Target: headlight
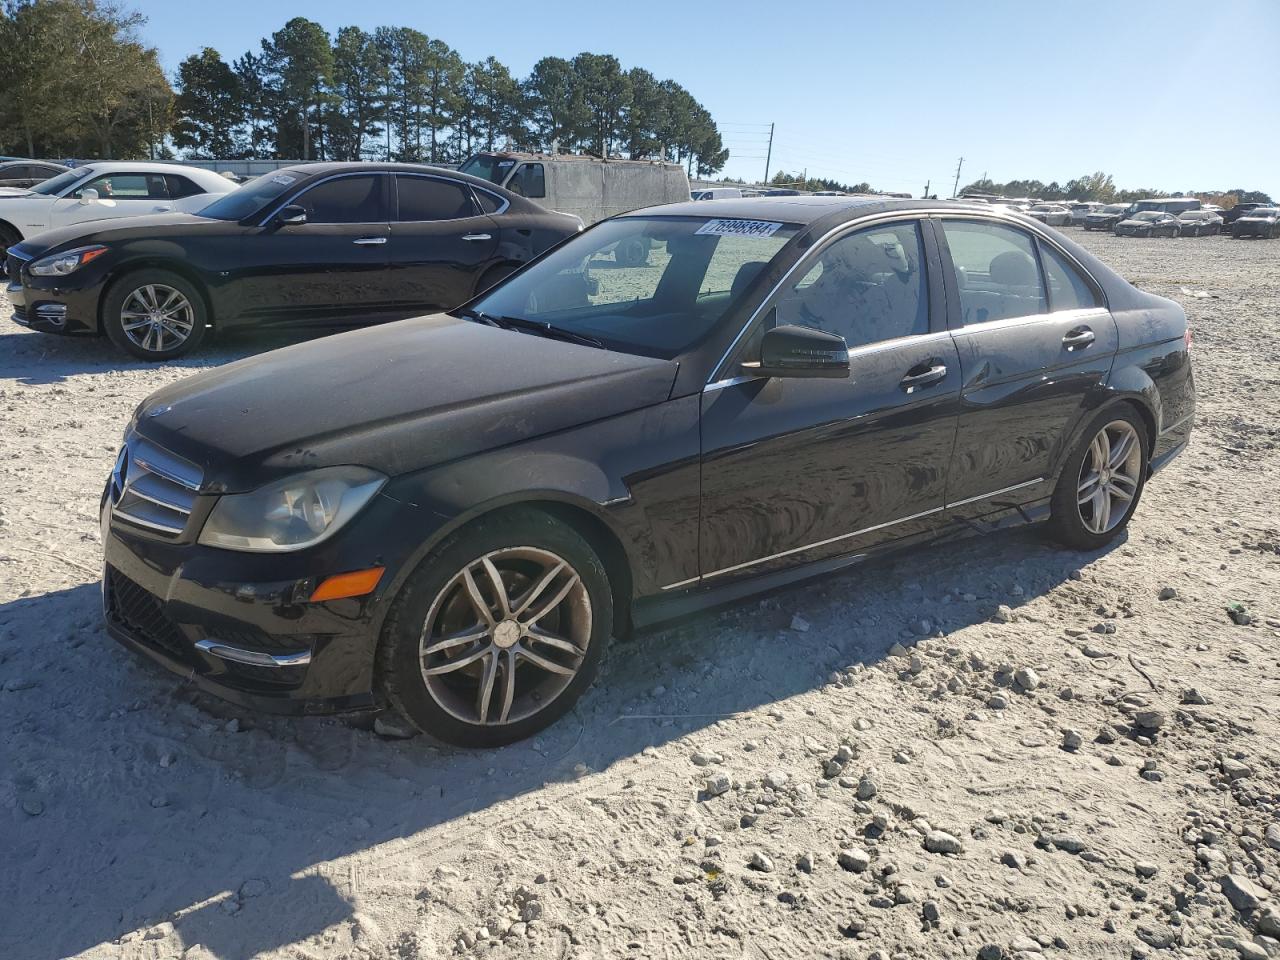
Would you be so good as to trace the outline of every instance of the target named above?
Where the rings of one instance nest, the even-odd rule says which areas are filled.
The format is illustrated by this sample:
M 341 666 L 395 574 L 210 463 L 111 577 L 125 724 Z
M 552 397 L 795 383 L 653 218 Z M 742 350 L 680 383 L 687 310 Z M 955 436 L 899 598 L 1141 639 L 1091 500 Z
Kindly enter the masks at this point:
M 28 272 L 35 276 L 64 276 L 87 264 L 107 252 L 107 247 L 100 245 L 92 245 L 74 249 L 40 259 L 29 265 Z
M 285 478 L 248 493 L 222 496 L 208 518 L 199 537 L 200 544 L 250 552 L 284 552 L 300 550 L 325 540 L 353 518 L 383 486 L 387 478 L 379 472 L 359 466 L 341 466 L 321 469 Z

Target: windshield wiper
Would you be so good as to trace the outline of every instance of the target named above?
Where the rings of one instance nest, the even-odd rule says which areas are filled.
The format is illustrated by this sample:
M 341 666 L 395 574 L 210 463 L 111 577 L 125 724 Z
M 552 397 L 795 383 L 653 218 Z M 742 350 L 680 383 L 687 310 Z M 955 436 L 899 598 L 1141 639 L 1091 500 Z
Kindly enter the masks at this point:
M 480 322 L 510 330 L 520 330 L 551 338 L 607 350 L 604 342 L 598 338 L 557 327 L 549 323 L 518 317 L 502 315 L 498 316 L 486 314 L 475 310 L 469 309 L 463 312 Z

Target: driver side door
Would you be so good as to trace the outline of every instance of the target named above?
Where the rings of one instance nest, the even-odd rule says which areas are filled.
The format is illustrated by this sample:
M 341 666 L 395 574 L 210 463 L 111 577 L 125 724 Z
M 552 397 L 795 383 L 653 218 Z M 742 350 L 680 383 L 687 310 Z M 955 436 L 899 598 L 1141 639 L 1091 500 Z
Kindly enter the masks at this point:
M 958 423 L 960 376 L 955 347 L 946 326 L 941 267 L 934 237 L 914 217 L 836 235 L 800 262 L 765 303 L 702 395 L 701 577 L 714 583 L 863 552 L 888 541 L 932 534 L 944 507 L 946 478 Z M 743 377 L 740 363 L 754 358 L 764 328 L 784 324 L 810 326 L 843 336 L 849 346 L 850 378 L 838 380 Z

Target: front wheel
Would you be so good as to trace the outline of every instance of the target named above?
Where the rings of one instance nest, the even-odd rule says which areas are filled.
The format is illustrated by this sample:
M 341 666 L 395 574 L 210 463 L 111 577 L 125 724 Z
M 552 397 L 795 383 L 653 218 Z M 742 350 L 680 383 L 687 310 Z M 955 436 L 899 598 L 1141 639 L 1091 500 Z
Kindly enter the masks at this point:
M 422 563 L 404 586 L 387 621 L 378 656 L 379 681 L 392 706 L 420 730 L 446 742 L 465 747 L 494 747 L 524 739 L 544 729 L 570 709 L 594 679 L 614 625 L 612 593 L 606 568 L 589 542 L 571 527 L 538 510 L 516 510 L 479 521 L 451 537 Z
M 1117 536 L 1130 520 L 1144 489 L 1147 467 L 1147 445 L 1146 428 L 1136 411 L 1124 407 L 1105 411 L 1094 420 L 1078 446 L 1067 459 L 1051 501 L 1050 534 L 1065 545 L 1083 550 L 1098 549 Z
M 165 270 L 147 269 L 124 276 L 110 287 L 103 302 L 103 325 L 108 336 L 116 346 L 143 360 L 158 361 L 176 358 L 193 350 L 205 337 L 208 321 L 207 308 L 199 291 L 183 277 Z

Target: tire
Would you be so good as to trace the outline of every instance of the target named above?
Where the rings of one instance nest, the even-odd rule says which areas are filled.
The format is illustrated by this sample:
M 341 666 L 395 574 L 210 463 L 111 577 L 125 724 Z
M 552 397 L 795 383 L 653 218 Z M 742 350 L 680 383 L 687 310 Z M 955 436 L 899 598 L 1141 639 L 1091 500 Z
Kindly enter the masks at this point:
M 1136 410 L 1127 405 L 1109 407 L 1097 415 L 1084 432 L 1081 442 L 1066 460 L 1051 500 L 1050 536 L 1066 546 L 1080 550 L 1097 550 L 1112 540 L 1127 526 L 1141 498 L 1147 474 L 1148 440 L 1146 427 Z M 1101 485 L 1095 479 L 1100 472 L 1096 468 L 1100 451 L 1110 455 L 1110 464 Z M 1098 438 L 1105 433 L 1108 439 L 1105 451 L 1099 447 Z M 1114 512 L 1118 506 L 1123 510 L 1118 516 Z M 1082 495 L 1089 498 L 1082 503 Z
M 518 269 L 519 265 L 503 263 L 488 268 L 480 277 L 476 284 L 473 295 L 478 295 L 490 289 Z
M 573 528 L 536 509 L 515 509 L 477 521 L 446 540 L 419 565 L 400 591 L 384 627 L 377 659 L 377 680 L 390 705 L 419 730 L 445 742 L 464 747 L 495 747 L 522 740 L 546 728 L 570 709 L 594 680 L 614 627 L 613 595 L 606 567 L 588 541 Z M 495 583 L 502 583 L 506 599 L 499 601 Z
M 0 274 L 3 274 L 4 261 L 7 255 L 7 248 L 17 244 L 23 239 L 17 231 L 5 224 L 0 224 Z
M 648 263 L 650 248 L 648 242 L 639 238 L 631 238 L 618 244 L 615 248 L 614 255 L 617 262 L 623 266 L 630 267 L 638 267 Z
M 122 276 L 108 290 L 103 301 L 102 320 L 106 334 L 117 347 L 140 359 L 151 361 L 162 361 L 182 356 L 194 350 L 207 334 L 208 312 L 203 296 L 196 287 L 180 275 L 161 269 L 144 269 Z

